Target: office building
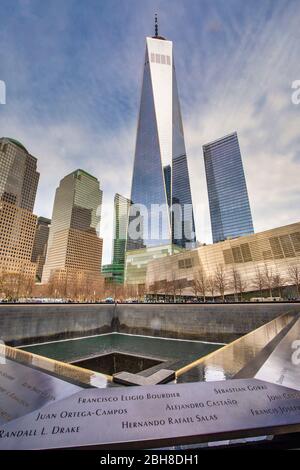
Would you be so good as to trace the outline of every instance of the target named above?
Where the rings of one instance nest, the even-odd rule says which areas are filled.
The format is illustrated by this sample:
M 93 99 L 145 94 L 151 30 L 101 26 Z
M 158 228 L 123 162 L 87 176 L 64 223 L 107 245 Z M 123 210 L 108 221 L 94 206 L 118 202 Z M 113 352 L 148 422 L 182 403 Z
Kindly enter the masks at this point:
M 157 29 L 154 37 L 147 37 L 139 115 L 138 120 L 136 144 L 131 192 L 131 201 L 134 206 L 134 210 L 130 215 L 130 222 L 138 218 L 140 233 L 139 237 L 133 237 L 129 230 L 127 241 L 127 251 L 175 243 L 182 247 L 195 242 L 193 212 L 186 153 L 173 54 L 173 43 L 158 35 Z M 170 210 L 170 202 L 180 207 L 176 212 L 177 218 L 172 217 Z M 161 208 L 158 212 L 153 211 L 153 206 Z M 187 224 L 187 231 L 181 229 Z
M 183 128 L 178 94 L 172 42 L 159 35 L 156 23 L 155 36 L 146 38 L 146 49 L 144 63 L 141 97 L 140 103 L 131 191 L 131 204 L 126 251 L 132 261 L 133 251 L 150 249 L 154 256 L 159 256 L 169 246 L 168 251 L 173 251 L 174 247 L 187 248 L 193 247 L 196 241 L 191 193 Z M 127 282 L 131 282 L 130 278 L 126 275 Z
M 39 177 L 37 170 L 37 159 L 31 155 L 23 145 L 15 139 L 7 138 L 0 138 L 0 150 L 1 154 L 0 165 L 0 200 L 15 205 L 32 213 L 34 206 Z
M 169 282 L 168 292 L 177 287 L 177 294 L 180 289 L 181 295 L 194 296 L 198 287 L 198 296 L 203 298 L 203 284 L 205 284 L 206 298 L 221 297 L 220 287 L 224 287 L 224 294 L 231 296 L 237 294 L 247 296 L 247 298 L 264 296 L 268 297 L 275 291 L 277 295 L 283 285 L 288 288 L 297 284 L 297 275 L 299 285 L 300 263 L 300 222 L 262 232 L 224 241 L 219 243 L 201 246 L 196 249 L 169 256 L 149 262 L 147 266 L 146 279 L 147 288 L 150 292 L 155 284 L 160 287 L 160 292 L 164 291 Z M 290 290 L 290 297 L 297 297 L 297 286 Z
M 115 264 L 119 264 L 124 265 L 125 257 L 126 240 L 127 236 L 128 220 L 130 204 L 130 200 L 127 198 L 117 193 L 114 199 L 114 224 L 113 251 L 112 262 Z
M 41 281 L 44 266 L 46 257 L 47 247 L 51 220 L 44 217 L 38 217 L 37 222 L 32 253 L 32 262 L 36 263 L 36 277 L 38 281 Z
M 252 218 L 243 166 L 237 133 L 235 132 L 231 134 L 207 144 L 203 146 L 203 150 L 207 183 L 212 233 L 213 243 L 254 233 Z
M 32 251 L 36 224 L 36 217 L 33 213 L 33 210 L 39 178 L 39 174 L 37 171 L 37 159 L 31 155 L 23 145 L 15 139 L 7 138 L 0 138 L 0 271 L 2 275 L 7 274 L 14 274 L 34 279 L 36 266 L 31 260 Z
M 59 280 L 66 279 L 71 281 L 79 276 L 94 277 L 100 278 L 102 254 L 102 239 L 98 237 L 102 199 L 102 194 L 98 179 L 79 168 L 62 179 L 56 192 L 50 229 L 46 259 L 41 282 L 46 283 L 55 278 Z
M 113 234 L 112 256 L 112 260 L 111 264 L 103 265 L 102 268 L 102 273 L 106 281 L 110 282 L 123 283 L 124 281 L 125 255 L 128 221 L 130 203 L 129 199 L 117 193 L 114 198 L 114 211 Z

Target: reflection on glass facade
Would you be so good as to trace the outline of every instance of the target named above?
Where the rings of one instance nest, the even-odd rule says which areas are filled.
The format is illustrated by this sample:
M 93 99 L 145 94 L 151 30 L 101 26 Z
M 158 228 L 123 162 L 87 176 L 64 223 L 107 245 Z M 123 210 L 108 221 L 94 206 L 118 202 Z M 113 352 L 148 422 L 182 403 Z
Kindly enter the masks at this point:
M 236 132 L 203 146 L 204 158 L 207 182 L 211 221 L 213 241 L 215 243 L 224 240 L 254 233 L 252 218 L 242 161 L 237 134 Z
M 189 179 L 186 154 L 173 159 L 172 186 L 172 197 L 173 211 L 172 215 L 173 219 L 172 228 L 172 233 L 173 243 L 184 248 L 195 248 L 195 232 L 193 212 Z M 176 209 L 177 205 L 179 206 L 181 213 L 180 217 L 176 217 Z
M 175 66 L 173 72 L 173 85 L 172 90 L 173 96 L 172 119 L 173 123 L 172 130 L 173 149 L 172 158 L 172 203 L 174 207 L 179 204 L 181 211 L 181 217 L 176 219 L 176 210 L 173 211 L 172 236 L 174 245 L 192 248 L 196 241 L 193 211 L 190 185 L 186 153 L 182 120 L 178 92 L 176 77 Z M 179 226 L 181 222 L 181 227 Z
M 127 198 L 117 193 L 114 198 L 114 220 L 113 235 L 112 256 L 112 260 L 111 264 L 103 265 L 102 268 L 102 272 L 107 282 L 112 282 L 123 283 L 124 279 L 125 257 L 126 242 L 128 223 L 128 217 L 130 205 L 130 200 Z
M 113 232 L 114 232 L 112 252 L 113 252 L 112 263 L 115 264 L 124 266 L 125 258 L 125 247 L 126 241 L 128 220 L 128 216 L 130 205 L 130 200 L 123 196 L 117 193 L 114 198 L 114 227 Z
M 131 193 L 131 208 L 129 218 L 129 228 L 127 238 L 127 251 L 170 244 L 174 243 L 184 248 L 187 242 L 195 242 L 194 224 L 191 195 L 183 131 L 182 123 L 173 58 L 172 42 L 160 37 L 147 38 L 145 59 L 139 115 Z M 173 204 L 177 204 L 181 210 L 176 220 L 171 214 L 170 208 Z M 183 235 L 178 232 L 178 227 L 183 228 L 185 220 L 187 220 Z M 190 205 L 184 212 L 184 204 Z M 176 233 L 174 233 L 175 222 L 177 227 Z M 129 231 L 132 226 L 133 232 Z
M 164 177 L 166 190 L 168 206 L 170 207 L 171 205 L 171 165 L 165 165 L 163 171 L 164 169 Z
M 34 240 L 32 251 L 31 260 L 34 263 L 36 263 L 36 276 L 39 281 L 41 280 L 46 257 L 47 247 L 49 235 L 51 220 L 43 217 L 38 217 L 37 222 Z

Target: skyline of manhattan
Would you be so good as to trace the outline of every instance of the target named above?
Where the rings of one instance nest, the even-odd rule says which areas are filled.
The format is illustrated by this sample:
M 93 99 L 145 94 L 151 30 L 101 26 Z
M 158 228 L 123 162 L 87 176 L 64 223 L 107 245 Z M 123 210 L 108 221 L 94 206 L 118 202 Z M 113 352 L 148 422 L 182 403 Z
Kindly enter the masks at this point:
M 190 56 L 195 59 L 195 52 L 200 46 L 199 58 L 206 58 L 200 42 L 191 42 L 191 33 L 179 35 L 168 33 L 173 26 L 172 18 L 166 19 L 159 9 L 153 10 L 153 14 L 149 15 L 144 33 L 137 37 L 137 44 L 132 44 L 136 50 L 129 65 L 130 73 L 138 69 L 141 75 L 145 35 L 153 35 L 154 10 L 158 12 L 161 32 L 174 42 L 178 79 L 179 94 L 183 109 L 183 116 L 195 214 L 197 238 L 201 241 L 210 241 L 210 227 L 202 151 L 202 145 L 229 132 L 238 130 L 256 232 L 298 220 L 297 210 L 300 201 L 297 180 L 299 139 L 297 133 L 300 108 L 291 103 L 291 83 L 299 77 L 291 71 L 285 70 L 285 76 L 279 75 L 276 81 L 286 83 L 286 89 L 280 90 L 275 80 L 268 81 L 269 64 L 262 64 L 256 90 L 250 89 L 253 85 L 247 76 L 239 79 L 237 90 L 227 76 L 227 93 L 220 93 L 217 100 L 209 94 L 205 97 L 208 102 L 203 108 L 207 113 L 197 113 L 197 106 L 191 105 L 195 84 L 202 75 L 188 72 L 196 66 L 190 63 L 183 52 L 184 47 L 190 46 Z M 103 120 L 107 109 L 124 108 L 130 116 L 130 125 L 122 115 L 123 125 L 119 130 L 106 129 L 97 122 L 87 123 L 81 119 L 84 108 L 94 110 L 93 102 L 78 103 L 81 107 L 73 122 L 62 119 L 62 125 L 51 123 L 51 112 L 34 100 L 11 99 L 11 93 L 18 80 L 10 88 L 10 81 L 4 76 L 8 90 L 8 103 L 0 108 L 0 126 L 2 134 L 19 139 L 38 160 L 38 168 L 41 174 L 41 179 L 34 212 L 43 216 L 51 216 L 55 190 L 61 178 L 79 166 L 99 178 L 104 192 L 104 205 L 113 203 L 113 193 L 120 192 L 125 196 L 129 196 L 133 160 L 135 135 L 140 87 L 136 80 L 127 83 L 118 76 L 121 88 L 131 86 L 136 98 L 132 99 L 129 91 L 113 95 L 115 90 L 110 80 L 106 85 L 111 87 L 111 94 L 106 98 L 111 104 L 110 108 L 103 107 Z M 101 232 L 104 238 L 104 263 L 110 259 L 112 228 L 112 212 L 104 213 Z M 272 17 L 269 11 L 269 20 L 261 23 L 270 32 L 278 24 L 289 20 L 289 31 L 294 23 L 289 6 L 284 16 L 275 6 Z M 287 48 L 284 56 L 273 53 L 274 64 L 280 56 L 281 68 L 288 58 L 292 69 L 295 61 L 291 58 L 300 46 Z M 207 73 L 203 81 L 203 87 L 220 90 L 225 79 L 221 76 L 209 82 Z M 229 22 L 213 26 L 210 36 L 228 34 Z M 36 111 L 20 123 L 19 119 L 29 105 Z M 252 38 L 255 48 L 262 44 L 266 47 L 269 42 L 257 36 Z M 253 72 L 256 59 L 252 56 L 246 60 L 246 68 Z M 64 103 L 68 111 L 73 107 L 63 101 L 57 100 L 57 109 Z M 284 189 L 280 186 L 286 174 L 288 183 Z M 240 97 L 241 89 L 244 101 L 238 101 L 233 91 Z M 96 61 L 90 71 L 99 71 Z M 111 161 L 113 154 L 120 155 L 115 162 Z M 119 51 L 113 44 L 110 49 L 112 57 L 114 50 Z M 118 57 L 118 66 L 127 71 Z M 231 113 L 225 112 L 229 104 L 232 109 Z M 295 117 L 287 121 L 286 115 Z M 273 120 L 269 120 L 269 112 L 273 116 Z M 51 155 L 55 160 L 51 166 Z M 65 75 L 57 74 L 57 79 Z M 71 80 L 66 86 L 75 83 Z M 88 98 L 90 90 L 85 91 Z M 129 21 L 128 28 L 133 27 Z M 39 125 L 38 116 L 42 120 Z M 102 140 L 99 135 L 103 131 Z

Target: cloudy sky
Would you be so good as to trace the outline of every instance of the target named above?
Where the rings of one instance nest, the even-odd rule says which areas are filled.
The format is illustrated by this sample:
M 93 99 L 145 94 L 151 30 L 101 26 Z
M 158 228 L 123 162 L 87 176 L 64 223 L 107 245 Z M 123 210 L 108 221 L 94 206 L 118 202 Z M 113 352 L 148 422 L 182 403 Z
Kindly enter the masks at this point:
M 160 33 L 173 41 L 179 91 L 182 108 L 198 240 L 211 242 L 210 222 L 202 150 L 202 145 L 235 130 L 239 135 L 255 229 L 259 231 L 300 220 L 300 106 L 292 103 L 292 83 L 300 78 L 300 0 L 22 0 L 0 0 L 1 14 L 0 45 L 0 79 L 7 83 L 7 105 L 0 105 L 0 135 L 19 139 L 38 160 L 38 168 L 41 174 L 35 209 L 36 214 L 51 217 L 55 189 L 62 177 L 77 168 L 82 168 L 98 177 L 104 192 L 104 207 L 101 231 L 104 238 L 104 262 L 110 262 L 112 229 L 111 205 L 115 191 L 129 197 L 134 152 L 135 134 L 146 35 L 153 35 L 154 13 L 159 15 Z

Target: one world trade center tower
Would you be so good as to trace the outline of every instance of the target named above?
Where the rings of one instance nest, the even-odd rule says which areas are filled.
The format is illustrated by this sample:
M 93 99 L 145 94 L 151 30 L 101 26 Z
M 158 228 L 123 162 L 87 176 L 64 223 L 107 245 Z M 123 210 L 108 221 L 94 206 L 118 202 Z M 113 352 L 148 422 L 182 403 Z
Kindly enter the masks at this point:
M 131 192 L 131 206 L 127 236 L 126 251 L 165 245 L 169 245 L 184 248 L 193 247 L 195 240 L 195 232 L 191 193 L 183 129 L 177 86 L 173 54 L 173 43 L 158 35 L 157 20 L 156 21 L 154 37 L 147 37 L 140 106 L 139 112 Z

